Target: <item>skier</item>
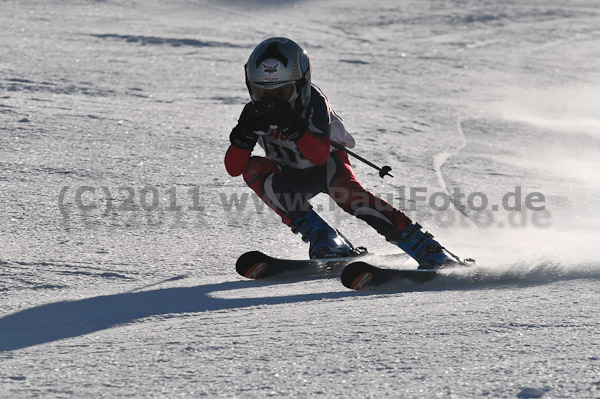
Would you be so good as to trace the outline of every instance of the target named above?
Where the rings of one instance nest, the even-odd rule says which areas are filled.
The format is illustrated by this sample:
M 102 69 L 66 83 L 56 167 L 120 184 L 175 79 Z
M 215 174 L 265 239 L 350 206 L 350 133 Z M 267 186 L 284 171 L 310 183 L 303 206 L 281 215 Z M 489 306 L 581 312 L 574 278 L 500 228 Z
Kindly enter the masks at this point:
M 345 129 L 342 121 L 331 108 L 328 100 L 318 87 L 311 83 L 310 58 L 299 45 L 287 38 L 274 37 L 265 40 L 256 46 L 245 65 L 246 84 L 252 101 L 247 103 L 230 135 L 231 144 L 225 155 L 225 166 L 231 176 L 243 175 L 244 180 L 259 197 L 280 216 L 283 222 L 310 244 L 309 255 L 310 259 L 359 255 L 361 250 L 355 248 L 317 214 L 307 200 L 320 193 L 326 193 L 346 212 L 365 221 L 390 242 L 395 244 L 418 262 L 421 268 L 435 268 L 458 261 L 427 232 L 423 232 L 420 225 L 411 221 L 405 214 L 363 188 L 357 179 L 345 151 L 333 148 L 332 141 L 353 149 L 355 141 Z M 266 157 L 250 155 L 257 142 L 264 149 Z

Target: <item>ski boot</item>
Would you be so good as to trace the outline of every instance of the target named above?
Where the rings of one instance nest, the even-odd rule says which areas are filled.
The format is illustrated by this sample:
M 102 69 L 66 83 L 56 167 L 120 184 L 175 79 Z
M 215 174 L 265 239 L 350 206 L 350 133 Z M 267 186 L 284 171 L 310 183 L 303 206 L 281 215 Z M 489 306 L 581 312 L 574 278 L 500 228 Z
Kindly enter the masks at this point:
M 358 256 L 367 253 L 366 248 L 360 247 L 355 247 L 342 235 L 326 223 L 312 208 L 311 210 L 293 222 L 291 226 L 292 232 L 301 234 L 304 241 L 310 243 L 309 254 L 310 259 Z
M 431 233 L 421 231 L 422 226 L 415 222 L 403 230 L 398 241 L 392 241 L 410 256 L 417 261 L 419 265 L 418 269 L 436 269 L 451 266 L 464 265 L 464 263 L 456 256 L 448 251 L 436 241 Z

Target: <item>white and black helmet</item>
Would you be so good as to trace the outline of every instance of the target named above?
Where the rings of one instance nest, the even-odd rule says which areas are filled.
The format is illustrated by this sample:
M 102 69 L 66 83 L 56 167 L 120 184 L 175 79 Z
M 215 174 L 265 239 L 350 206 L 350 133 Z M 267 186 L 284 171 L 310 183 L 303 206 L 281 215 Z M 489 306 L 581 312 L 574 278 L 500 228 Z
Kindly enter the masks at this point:
M 310 61 L 308 56 L 302 48 L 292 40 L 281 37 L 273 37 L 263 41 L 255 47 L 245 66 L 246 82 L 251 98 L 255 102 L 261 100 L 265 95 L 274 95 L 293 104 L 298 108 L 302 109 L 306 107 L 310 99 L 311 86 L 310 77 Z

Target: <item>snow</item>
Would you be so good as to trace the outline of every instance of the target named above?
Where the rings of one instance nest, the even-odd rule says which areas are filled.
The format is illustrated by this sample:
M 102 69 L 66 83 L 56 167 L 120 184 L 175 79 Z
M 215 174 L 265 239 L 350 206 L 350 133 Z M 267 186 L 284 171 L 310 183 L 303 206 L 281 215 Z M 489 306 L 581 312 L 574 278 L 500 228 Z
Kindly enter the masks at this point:
M 598 225 L 600 93 L 600 9 L 594 1 L 508 1 L 504 2 L 362 1 L 92 1 L 2 1 L 0 49 L 0 206 L 0 396 L 5 397 L 457 397 L 600 398 Z M 300 43 L 312 57 L 313 81 L 323 89 L 357 141 L 356 152 L 379 165 L 391 165 L 394 178 L 381 180 L 376 171 L 355 161 L 358 178 L 369 189 L 409 208 L 406 212 L 459 255 L 477 258 L 476 274 L 448 270 L 446 278 L 421 286 L 402 283 L 394 290 L 350 292 L 334 276 L 305 280 L 246 281 L 234 272 L 236 256 L 254 248 L 285 257 L 306 257 L 307 246 L 251 195 L 243 210 L 229 201 L 250 193 L 241 179 L 228 177 L 222 162 L 229 134 L 247 98 L 242 67 L 253 47 L 266 36 L 286 35 Z M 382 254 L 398 251 L 363 223 L 344 214 L 326 198 L 317 197 L 323 216 L 355 243 Z M 485 193 L 491 207 L 518 187 L 523 194 L 543 193 L 545 210 L 477 212 L 466 206 L 470 193 Z M 410 188 L 427 188 L 421 195 L 464 193 L 464 197 L 440 212 L 426 201 L 409 202 Z M 87 211 L 76 205 L 78 190 Z

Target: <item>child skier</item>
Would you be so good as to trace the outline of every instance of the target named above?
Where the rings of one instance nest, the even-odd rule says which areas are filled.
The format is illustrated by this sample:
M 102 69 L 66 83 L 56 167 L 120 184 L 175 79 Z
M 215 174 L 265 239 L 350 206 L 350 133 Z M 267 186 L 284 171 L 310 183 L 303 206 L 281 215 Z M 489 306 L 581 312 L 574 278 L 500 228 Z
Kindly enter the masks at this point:
M 340 118 L 335 114 L 324 94 L 311 82 L 309 57 L 294 41 L 279 36 L 262 41 L 252 52 L 245 66 L 246 83 L 251 99 L 245 106 L 236 125 L 230 133 L 231 144 L 226 153 L 225 166 L 231 176 L 243 175 L 244 180 L 252 190 L 282 218 L 283 223 L 291 227 L 293 233 L 301 233 L 303 240 L 310 243 L 309 255 L 311 259 L 333 257 L 356 256 L 359 252 L 321 218 L 307 201 L 319 193 L 326 193 L 346 212 L 363 220 L 389 241 L 395 244 L 417 261 L 421 268 L 436 268 L 457 261 L 427 232 L 423 232 L 420 225 L 412 222 L 405 214 L 363 188 L 355 176 L 346 152 L 332 147 L 331 140 L 353 149 L 354 140 L 345 129 Z M 266 157 L 250 155 L 257 142 L 265 150 Z

